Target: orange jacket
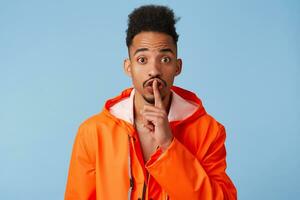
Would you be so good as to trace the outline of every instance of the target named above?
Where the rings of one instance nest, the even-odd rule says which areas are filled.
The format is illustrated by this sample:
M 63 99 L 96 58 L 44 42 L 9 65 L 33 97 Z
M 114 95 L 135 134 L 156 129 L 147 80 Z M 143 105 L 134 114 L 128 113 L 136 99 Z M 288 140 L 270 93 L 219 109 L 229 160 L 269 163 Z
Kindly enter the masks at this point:
M 121 119 L 111 112 L 111 108 L 129 97 L 133 89 L 126 89 L 117 97 L 107 101 L 102 112 L 88 119 L 79 127 L 73 148 L 65 194 L 65 200 L 90 200 L 94 199 L 101 200 L 149 199 L 192 200 L 206 200 L 237 199 L 237 192 L 232 182 L 225 172 L 226 166 L 226 152 L 224 144 L 226 135 L 224 127 L 209 115 L 205 111 L 199 98 L 193 93 L 178 87 L 173 86 L 172 91 L 185 101 L 197 106 L 197 110 L 183 119 L 170 121 L 170 125 L 174 138 L 167 150 L 163 152 L 159 148 L 145 164 L 144 162 L 137 133 L 131 122 Z

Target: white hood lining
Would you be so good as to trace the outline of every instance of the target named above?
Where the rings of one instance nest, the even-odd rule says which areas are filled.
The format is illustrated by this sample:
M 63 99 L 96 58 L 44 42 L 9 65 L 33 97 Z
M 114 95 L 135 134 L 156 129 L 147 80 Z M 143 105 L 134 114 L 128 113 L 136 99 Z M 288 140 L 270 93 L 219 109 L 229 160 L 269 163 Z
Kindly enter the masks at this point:
M 198 108 L 199 106 L 194 102 L 186 100 L 177 94 L 173 91 L 171 91 L 173 96 L 172 95 L 172 100 L 170 108 L 168 115 L 168 118 L 169 122 L 174 121 L 178 121 L 183 120 L 187 118 L 193 114 Z M 110 108 L 110 113 L 116 117 L 130 123 L 130 124 L 134 124 L 134 109 L 133 105 L 134 99 L 135 89 L 133 89 L 129 97 L 122 100 L 114 105 Z

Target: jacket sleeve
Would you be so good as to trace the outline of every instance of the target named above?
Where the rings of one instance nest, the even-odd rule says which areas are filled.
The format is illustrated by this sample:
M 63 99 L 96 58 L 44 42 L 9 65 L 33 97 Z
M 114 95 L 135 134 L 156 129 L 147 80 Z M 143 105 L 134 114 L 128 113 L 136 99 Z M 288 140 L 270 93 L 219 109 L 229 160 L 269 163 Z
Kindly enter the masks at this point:
M 95 184 L 96 180 L 95 175 L 95 157 L 92 150 L 93 146 L 93 142 L 91 136 L 91 132 L 88 127 L 83 127 L 81 126 L 78 130 L 73 147 L 68 176 L 65 193 L 65 200 L 89 200 L 96 199 L 96 191 Z
M 204 157 L 200 162 L 196 155 L 193 155 L 178 139 L 174 138 L 167 150 L 160 155 L 153 155 L 146 165 L 148 171 L 169 195 L 173 199 L 187 199 L 196 200 L 200 199 L 211 200 L 222 200 L 224 199 L 233 200 L 237 199 L 237 193 L 235 187 L 225 172 L 226 166 L 226 152 L 224 143 L 226 135 L 224 127 L 220 126 L 217 136 L 208 149 L 208 150 Z M 159 154 L 158 150 L 155 154 Z

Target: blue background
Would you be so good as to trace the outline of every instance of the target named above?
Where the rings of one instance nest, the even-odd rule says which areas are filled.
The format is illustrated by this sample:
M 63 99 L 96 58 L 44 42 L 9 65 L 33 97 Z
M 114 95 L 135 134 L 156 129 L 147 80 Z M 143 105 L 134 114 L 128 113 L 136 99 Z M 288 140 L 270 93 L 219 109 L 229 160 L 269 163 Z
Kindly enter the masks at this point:
M 0 149 L 0 199 L 41 199 L 46 200 L 63 199 L 73 141 L 79 124 L 88 117 L 100 111 L 105 100 L 118 94 L 123 89 L 131 85 L 130 79 L 123 73 L 122 63 L 127 56 L 125 41 L 125 32 L 127 24 L 127 15 L 136 7 L 145 3 L 158 3 L 170 6 L 181 19 L 176 26 L 179 33 L 179 56 L 184 60 L 183 73 L 175 80 L 177 85 L 196 92 L 202 99 L 207 111 L 227 128 L 227 149 L 228 173 L 237 187 L 239 199 L 273 199 L 298 199 L 300 195 L 300 127 L 300 94 L 299 90 L 300 80 L 300 2 L 296 0 L 202 1 L 111 1 L 107 2 L 95 1 L 54 0 L 50 1 L 1 1 L 0 6 Z

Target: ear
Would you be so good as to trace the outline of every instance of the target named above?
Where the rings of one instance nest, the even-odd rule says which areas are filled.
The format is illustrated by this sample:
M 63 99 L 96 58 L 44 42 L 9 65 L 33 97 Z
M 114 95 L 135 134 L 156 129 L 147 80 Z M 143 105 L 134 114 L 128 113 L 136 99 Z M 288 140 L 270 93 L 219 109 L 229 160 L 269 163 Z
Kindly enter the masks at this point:
M 127 74 L 127 76 L 131 77 L 132 76 L 131 73 L 131 62 L 129 58 L 126 58 L 124 61 L 123 65 L 125 74 Z
M 176 64 L 176 69 L 175 76 L 179 75 L 181 73 L 182 69 L 182 59 L 178 58 L 180 59 L 177 59 Z

